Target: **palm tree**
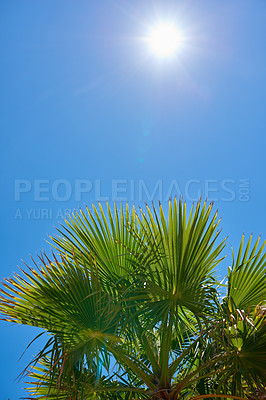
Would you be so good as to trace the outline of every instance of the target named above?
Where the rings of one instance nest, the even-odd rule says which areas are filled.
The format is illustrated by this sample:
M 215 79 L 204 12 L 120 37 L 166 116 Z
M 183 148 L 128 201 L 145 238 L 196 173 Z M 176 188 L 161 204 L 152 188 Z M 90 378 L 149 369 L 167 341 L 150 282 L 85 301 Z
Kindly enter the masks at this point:
M 115 204 L 113 214 L 108 204 L 105 212 L 100 203 L 98 209 L 76 212 L 63 224 L 58 236 L 51 238 L 57 254 L 52 260 L 45 256 L 40 256 L 40 263 L 5 281 L 0 301 L 1 311 L 7 321 L 40 327 L 41 333 L 48 332 L 48 342 L 32 361 L 30 371 L 26 370 L 31 379 L 29 388 L 30 398 L 83 400 L 90 399 L 165 399 L 169 400 L 211 398 L 257 398 L 264 395 L 266 355 L 265 286 L 266 254 L 258 239 L 251 249 L 251 237 L 245 247 L 243 237 L 228 273 L 226 285 L 216 280 L 216 268 L 224 258 L 221 254 L 226 244 L 226 239 L 219 241 L 220 233 L 217 212 L 212 216 L 212 205 L 198 203 L 187 215 L 187 204 L 174 200 L 169 206 L 167 219 L 161 207 L 137 211 L 121 206 L 120 212 Z

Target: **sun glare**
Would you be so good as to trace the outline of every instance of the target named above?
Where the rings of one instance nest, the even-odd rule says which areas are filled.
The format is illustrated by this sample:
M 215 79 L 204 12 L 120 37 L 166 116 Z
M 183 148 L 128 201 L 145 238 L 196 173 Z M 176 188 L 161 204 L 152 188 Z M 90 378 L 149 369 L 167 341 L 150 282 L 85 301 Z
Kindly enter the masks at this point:
M 179 50 L 182 40 L 181 34 L 173 24 L 168 23 L 164 23 L 157 26 L 152 29 L 148 38 L 148 41 L 151 47 L 153 53 L 160 57 L 168 57 L 175 54 Z

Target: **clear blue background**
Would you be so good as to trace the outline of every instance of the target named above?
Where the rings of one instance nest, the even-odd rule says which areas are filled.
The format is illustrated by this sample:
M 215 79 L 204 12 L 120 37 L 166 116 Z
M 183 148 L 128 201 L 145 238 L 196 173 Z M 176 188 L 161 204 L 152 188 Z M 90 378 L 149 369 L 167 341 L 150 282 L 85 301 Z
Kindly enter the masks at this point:
M 266 4 L 264 0 L 138 1 L 28 1 L 2 0 L 0 6 L 0 56 L 1 92 L 0 107 L 1 155 L 1 248 L 1 277 L 9 277 L 23 265 L 21 259 L 30 263 L 29 253 L 34 254 L 49 248 L 45 241 L 58 225 L 58 210 L 73 209 L 96 200 L 95 179 L 100 181 L 102 194 L 112 200 L 112 186 L 115 180 L 133 181 L 137 187 L 142 179 L 151 193 L 159 180 L 164 184 L 161 199 L 165 204 L 168 191 L 173 181 L 177 182 L 184 197 L 186 184 L 193 179 L 200 181 L 191 187 L 190 197 L 196 197 L 198 191 L 210 199 L 216 198 L 224 236 L 230 235 L 227 243 L 237 246 L 243 232 L 266 238 L 265 176 L 266 80 Z M 34 345 L 18 363 L 19 356 L 38 331 L 30 327 L 13 326 L 1 321 L 0 357 L 1 361 L 1 398 L 14 400 L 25 394 L 22 382 L 16 383 L 15 379 L 39 345 Z M 143 38 L 159 19 L 176 21 L 182 28 L 187 39 L 186 45 L 177 57 L 161 61 L 153 56 Z M 57 179 L 67 180 L 73 189 L 70 200 L 59 202 L 52 193 L 52 186 Z M 91 191 L 78 199 L 74 189 L 77 180 L 89 180 L 93 186 Z M 33 189 L 21 195 L 20 201 L 15 200 L 15 184 L 16 180 L 27 180 Z M 140 198 L 137 190 L 132 194 L 127 183 L 121 182 L 130 203 L 143 204 L 148 198 Z M 42 185 L 49 191 L 41 195 L 48 197 L 48 201 L 38 201 L 34 188 L 38 180 L 49 180 Z M 240 179 L 247 180 L 248 201 L 240 201 Z M 222 189 L 223 180 L 233 181 L 227 184 L 234 196 Z M 49 217 L 38 217 L 41 209 L 49 209 Z M 230 263 L 230 256 L 219 273 L 222 277 Z M 208 184 L 217 191 L 212 193 L 205 190 Z M 64 185 L 60 185 L 63 193 L 57 193 L 59 197 L 64 195 Z M 31 210 L 31 217 L 27 216 L 26 210 Z

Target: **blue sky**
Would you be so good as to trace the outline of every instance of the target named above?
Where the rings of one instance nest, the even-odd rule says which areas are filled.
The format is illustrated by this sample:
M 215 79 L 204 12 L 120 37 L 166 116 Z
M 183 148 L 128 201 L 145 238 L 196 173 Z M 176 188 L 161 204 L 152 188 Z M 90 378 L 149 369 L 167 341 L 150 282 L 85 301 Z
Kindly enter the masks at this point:
M 166 204 L 167 197 L 182 194 L 189 204 L 200 195 L 214 201 L 222 218 L 223 236 L 229 236 L 228 243 L 237 246 L 243 232 L 266 239 L 265 223 L 266 219 L 265 139 L 266 117 L 265 108 L 266 86 L 266 4 L 264 0 L 202 1 L 81 1 L 3 1 L 0 6 L 1 96 L 0 100 L 1 160 L 1 198 L 2 244 L 1 277 L 8 277 L 22 265 L 21 259 L 30 262 L 29 255 L 48 249 L 47 234 L 54 233 L 65 211 L 80 207 L 102 198 L 129 200 L 131 205 L 159 199 Z M 18 363 L 19 357 L 37 331 L 29 327 L 11 326 L 1 321 L 0 357 L 2 361 L 1 374 L 1 398 L 14 400 L 25 394 L 22 382 L 16 383 L 15 379 L 38 346 L 33 347 Z M 150 28 L 159 21 L 172 21 L 183 30 L 186 41 L 178 55 L 162 60 L 151 53 L 145 38 Z M 222 276 L 230 262 L 228 258 L 220 272 Z

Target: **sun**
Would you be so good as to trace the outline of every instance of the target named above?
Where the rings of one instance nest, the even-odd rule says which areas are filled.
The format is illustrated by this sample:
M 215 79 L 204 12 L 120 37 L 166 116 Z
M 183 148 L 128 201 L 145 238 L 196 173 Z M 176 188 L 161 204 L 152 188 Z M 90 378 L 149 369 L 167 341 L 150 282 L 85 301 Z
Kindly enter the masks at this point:
M 150 45 L 152 52 L 156 55 L 160 57 L 168 57 L 176 54 L 180 47 L 182 42 L 182 36 L 178 29 L 176 28 L 174 24 L 170 23 L 163 23 L 154 27 L 151 31 L 148 37 L 148 41 Z

